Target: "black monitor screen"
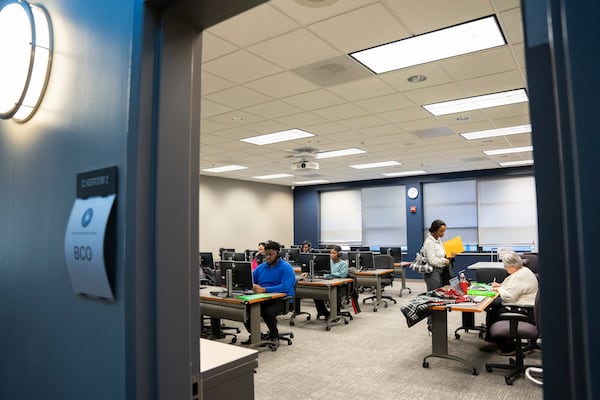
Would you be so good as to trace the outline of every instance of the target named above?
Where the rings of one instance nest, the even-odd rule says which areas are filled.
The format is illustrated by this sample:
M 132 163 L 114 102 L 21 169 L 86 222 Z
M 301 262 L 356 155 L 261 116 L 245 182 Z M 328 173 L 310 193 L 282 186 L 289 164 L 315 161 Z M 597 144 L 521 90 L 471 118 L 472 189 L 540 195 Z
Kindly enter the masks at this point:
M 202 267 L 207 268 L 214 269 L 214 263 L 213 256 L 212 252 L 199 252 L 199 265 Z
M 309 272 L 309 264 L 310 260 L 313 260 L 314 253 L 300 253 L 299 258 L 298 264 L 300 264 L 301 270 L 303 272 Z
M 400 246 L 396 247 L 380 247 L 380 253 L 383 254 L 392 255 L 390 256 L 394 257 L 395 262 L 400 262 L 402 257 L 402 251 Z
M 370 247 L 368 246 L 350 246 L 350 250 L 353 251 L 370 251 Z
M 374 267 L 373 252 L 362 252 L 352 251 L 348 253 L 348 261 L 349 267 L 353 267 L 359 269 L 373 269 Z M 358 260 L 358 265 L 357 263 Z
M 282 248 L 280 251 L 280 257 L 287 260 L 289 262 L 293 262 L 295 263 L 299 261 L 300 257 L 300 249 L 298 248 Z
M 330 255 L 328 254 L 324 254 L 320 253 L 318 254 L 314 254 L 314 268 L 315 274 L 320 275 L 324 274 L 329 273 L 331 272 L 330 261 Z
M 222 286 L 226 286 L 226 273 L 227 269 L 232 269 L 232 288 L 244 290 L 253 288 L 253 280 L 251 262 L 241 261 L 220 261 L 219 263 Z
M 224 259 L 223 254 L 225 252 L 235 252 L 235 249 L 233 248 L 220 248 L 219 251 L 219 255 L 220 259 Z
M 246 256 L 245 253 L 231 252 L 226 251 L 222 253 L 222 260 L 244 261 L 246 260 Z

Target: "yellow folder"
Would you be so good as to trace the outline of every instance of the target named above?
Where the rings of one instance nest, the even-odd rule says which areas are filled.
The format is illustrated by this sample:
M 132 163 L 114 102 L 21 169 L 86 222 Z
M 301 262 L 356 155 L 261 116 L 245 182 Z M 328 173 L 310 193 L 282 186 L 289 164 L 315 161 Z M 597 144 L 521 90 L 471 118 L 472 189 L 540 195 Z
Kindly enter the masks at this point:
M 444 242 L 444 246 L 446 254 L 446 257 L 448 257 L 453 253 L 458 254 L 464 252 L 464 249 L 462 241 L 460 236 L 457 236 Z

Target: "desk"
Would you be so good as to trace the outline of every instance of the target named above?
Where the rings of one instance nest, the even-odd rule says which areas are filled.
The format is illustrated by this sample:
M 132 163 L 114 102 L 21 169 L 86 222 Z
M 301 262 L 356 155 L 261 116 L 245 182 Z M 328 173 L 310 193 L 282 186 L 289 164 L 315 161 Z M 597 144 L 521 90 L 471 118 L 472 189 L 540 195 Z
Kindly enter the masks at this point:
M 494 268 L 495 269 L 504 269 L 504 264 L 501 262 L 477 262 L 473 264 L 468 266 L 467 269 L 471 270 L 484 269 Z
M 295 309 L 295 313 L 299 312 L 299 304 L 300 299 L 305 298 L 329 300 L 330 304 L 330 315 L 326 322 L 326 330 L 330 331 L 332 322 L 339 322 L 337 301 L 338 303 L 338 288 L 342 285 L 347 285 L 353 282 L 353 280 L 349 278 L 336 278 L 334 279 L 316 279 L 312 281 L 303 280 L 297 282 L 296 293 L 296 298 L 298 306 L 298 309 Z M 346 325 L 348 320 L 343 319 Z
M 210 291 L 219 291 L 224 289 L 220 287 L 209 286 L 204 289 L 200 289 L 199 293 L 200 301 L 200 310 L 201 314 L 210 316 L 211 318 L 226 319 L 243 322 L 250 321 L 251 346 L 259 345 L 261 340 L 260 321 L 260 303 L 264 301 L 285 297 L 286 293 L 267 293 L 272 296 L 269 298 L 261 298 L 249 300 L 241 300 L 235 297 L 221 297 L 210 294 Z
M 237 400 L 254 400 L 254 372 L 258 366 L 257 351 L 204 339 L 200 339 L 200 374 L 202 394 L 202 398 L 206 400 L 229 398 L 233 398 Z
M 381 304 L 382 292 L 382 287 L 381 282 L 382 276 L 394 273 L 394 269 L 376 269 L 372 270 L 368 270 L 358 271 L 355 273 L 356 277 L 356 286 L 376 286 L 376 300 L 374 303 L 374 307 L 373 311 L 377 313 L 377 307 Z M 387 303 L 384 302 L 384 306 L 387 307 Z
M 495 297 L 490 297 L 475 305 L 463 305 L 457 304 L 449 306 L 435 306 L 431 308 L 432 312 L 432 353 L 423 358 L 423 368 L 429 368 L 428 358 L 433 357 L 449 359 L 464 363 L 472 368 L 472 374 L 477 376 L 477 367 L 470 362 L 457 356 L 451 355 L 448 352 L 447 317 L 447 313 L 451 311 L 459 311 L 465 313 L 483 312 L 489 304 L 491 304 Z
M 402 286 L 399 293 L 399 297 L 402 297 L 402 294 L 403 290 L 408 290 L 409 294 L 413 293 L 412 292 L 411 289 L 406 286 L 406 273 L 405 269 L 410 266 L 411 262 L 406 261 L 402 262 L 394 263 L 394 270 L 395 272 L 399 272 L 401 277 Z

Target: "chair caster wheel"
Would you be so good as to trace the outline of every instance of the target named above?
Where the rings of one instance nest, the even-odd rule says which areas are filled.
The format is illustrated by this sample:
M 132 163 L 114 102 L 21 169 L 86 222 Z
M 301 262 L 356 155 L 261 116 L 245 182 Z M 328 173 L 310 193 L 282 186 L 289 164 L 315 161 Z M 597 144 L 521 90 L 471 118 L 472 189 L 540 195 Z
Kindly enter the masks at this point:
M 309 314 L 306 318 L 307 321 L 310 321 L 311 320 L 311 316 Z
M 326 329 L 326 331 L 330 331 L 331 329 L 331 327 L 327 326 Z
M 384 303 L 384 308 L 387 308 L 388 306 L 388 304 L 386 303 Z
M 234 336 L 231 340 L 232 345 L 233 344 L 237 342 L 237 338 L 235 337 Z
M 289 324 L 290 326 L 294 326 L 295 324 L 295 323 L 292 319 Z
M 349 323 L 348 320 L 344 320 L 344 324 L 347 325 Z
M 425 368 L 429 368 L 429 363 L 427 361 L 423 361 L 422 365 L 424 369 Z
M 455 334 L 455 338 L 458 340 L 460 340 L 460 336 L 461 338 L 460 334 L 456 333 Z
M 486 367 L 485 367 L 487 372 L 492 372 L 492 368 L 491 367 L 486 365 Z
M 373 311 L 376 312 L 378 311 L 375 307 Z
M 473 368 L 472 371 L 472 375 L 476 375 L 474 376 L 478 375 L 478 372 L 476 368 Z
M 289 337 L 293 339 L 294 338 L 294 334 L 292 333 L 291 332 L 289 336 L 291 336 Z
M 483 332 L 480 331 L 478 337 L 479 335 L 480 340 L 481 339 L 484 337 Z
M 506 377 L 505 380 L 507 385 L 513 385 L 513 379 L 509 378 Z

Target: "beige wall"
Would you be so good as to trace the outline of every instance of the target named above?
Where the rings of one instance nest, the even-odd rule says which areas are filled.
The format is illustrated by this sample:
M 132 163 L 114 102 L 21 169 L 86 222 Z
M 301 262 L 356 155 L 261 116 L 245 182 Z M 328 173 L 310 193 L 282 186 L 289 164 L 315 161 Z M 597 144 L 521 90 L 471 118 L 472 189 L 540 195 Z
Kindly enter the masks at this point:
M 200 228 L 199 245 L 200 251 L 212 251 L 214 258 L 218 260 L 218 248 L 223 247 L 230 247 L 240 251 L 247 249 L 255 249 L 258 241 L 275 240 L 287 246 L 293 245 L 293 192 L 289 187 L 284 186 L 242 181 L 206 176 L 200 176 L 200 218 Z

